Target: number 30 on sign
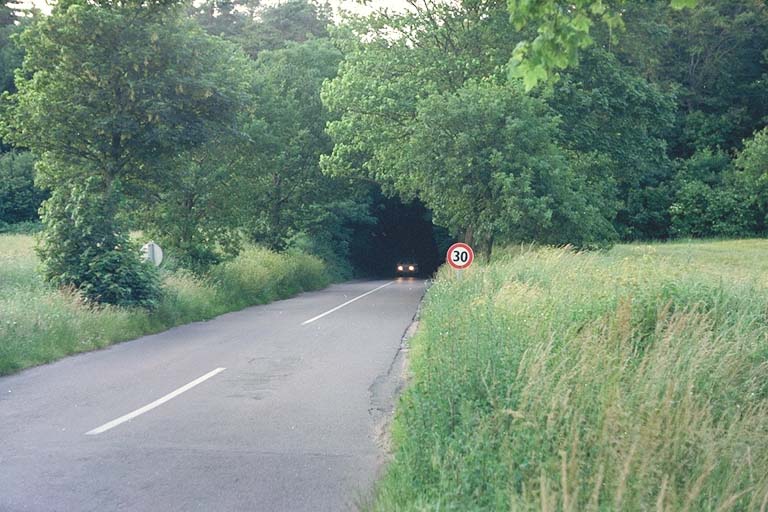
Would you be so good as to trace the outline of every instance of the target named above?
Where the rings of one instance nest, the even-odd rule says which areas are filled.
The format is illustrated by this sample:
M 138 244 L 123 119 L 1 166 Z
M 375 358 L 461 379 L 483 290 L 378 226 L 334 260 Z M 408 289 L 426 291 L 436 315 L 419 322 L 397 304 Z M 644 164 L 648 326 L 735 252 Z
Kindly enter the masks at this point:
M 457 270 L 467 269 L 472 263 L 474 258 L 474 254 L 472 248 L 468 245 L 464 243 L 455 243 L 447 250 L 446 261 L 450 266 Z

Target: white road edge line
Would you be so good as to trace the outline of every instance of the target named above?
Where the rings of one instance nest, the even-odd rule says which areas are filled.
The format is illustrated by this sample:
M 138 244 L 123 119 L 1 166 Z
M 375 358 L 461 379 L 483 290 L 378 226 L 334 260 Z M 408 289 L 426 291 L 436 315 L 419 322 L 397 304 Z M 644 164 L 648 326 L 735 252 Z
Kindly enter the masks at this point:
M 301 326 L 304 326 L 322 318 L 356 301 L 381 289 L 394 283 L 396 281 L 391 281 L 376 288 L 356 297 L 332 309 L 314 317 L 301 323 Z
M 85 433 L 85 435 L 98 435 L 151 410 L 165 403 L 179 395 L 187 391 L 225 370 L 227 368 L 217 368 L 168 394 L 157 400 L 136 410 L 96 428 Z

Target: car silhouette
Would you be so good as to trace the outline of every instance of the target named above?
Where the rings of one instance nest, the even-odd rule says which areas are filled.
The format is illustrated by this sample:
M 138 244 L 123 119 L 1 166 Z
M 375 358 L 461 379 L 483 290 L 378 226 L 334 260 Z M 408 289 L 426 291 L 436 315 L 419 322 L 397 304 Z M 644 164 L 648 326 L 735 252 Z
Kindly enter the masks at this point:
M 398 276 L 415 276 L 418 272 L 418 265 L 415 261 L 411 260 L 402 260 L 397 262 L 395 269 Z

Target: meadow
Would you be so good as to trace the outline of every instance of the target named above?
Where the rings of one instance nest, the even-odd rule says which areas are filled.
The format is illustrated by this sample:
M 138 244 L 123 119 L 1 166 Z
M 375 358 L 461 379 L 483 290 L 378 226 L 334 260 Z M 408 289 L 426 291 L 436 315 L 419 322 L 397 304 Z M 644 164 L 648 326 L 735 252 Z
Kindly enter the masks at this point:
M 71 354 L 101 348 L 114 343 L 165 330 L 179 324 L 208 319 L 226 312 L 291 296 L 302 291 L 322 288 L 331 282 L 324 263 L 317 258 L 303 254 L 279 254 L 256 247 L 249 247 L 237 257 L 214 268 L 207 277 L 201 277 L 183 272 L 163 272 L 165 292 L 159 307 L 153 311 L 84 304 L 75 293 L 51 289 L 40 277 L 36 270 L 39 263 L 34 251 L 34 237 L 27 235 L 0 235 L 0 375 L 12 373 L 24 368 L 49 362 Z
M 481 510 L 544 511 L 703 511 L 766 511 L 768 505 L 768 240 L 621 245 L 605 253 L 579 253 L 566 249 L 507 248 L 489 264 L 476 264 L 459 278 L 443 267 L 426 297 L 418 334 L 411 341 L 409 386 L 399 402 L 393 427 L 394 458 L 376 489 L 371 511 L 472 511 Z

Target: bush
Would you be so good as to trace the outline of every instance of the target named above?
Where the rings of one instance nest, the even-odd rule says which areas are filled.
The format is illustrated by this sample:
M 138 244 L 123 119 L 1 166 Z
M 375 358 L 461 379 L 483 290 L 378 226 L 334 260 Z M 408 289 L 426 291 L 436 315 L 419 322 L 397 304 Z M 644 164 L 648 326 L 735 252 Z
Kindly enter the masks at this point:
M 738 177 L 750 194 L 750 198 L 757 208 L 758 214 L 758 227 L 760 231 L 768 230 L 768 126 L 762 130 L 755 133 L 752 139 L 744 141 L 744 148 L 735 161 L 735 165 L 738 171 Z
M 674 187 L 675 191 L 674 201 L 669 210 L 671 221 L 671 235 L 681 237 L 730 237 L 747 236 L 756 232 L 757 227 L 754 201 L 744 182 L 734 175 L 729 156 L 721 151 L 706 150 L 697 152 L 690 159 L 680 162 Z
M 38 211 L 42 202 L 46 197 L 46 193 L 35 186 L 34 181 L 34 174 L 35 158 L 30 152 L 22 152 L 12 151 L 7 153 L 0 154 L 0 223 L 11 224 L 28 221 L 35 221 L 39 219 Z
M 66 187 L 57 188 L 50 199 L 45 202 L 43 219 L 45 228 L 38 253 L 43 262 L 45 279 L 58 287 L 73 287 L 84 299 L 95 303 L 153 308 L 160 299 L 160 283 L 154 266 L 140 262 L 138 248 L 130 240 L 115 218 L 120 191 L 105 185 L 101 177 L 89 177 L 82 182 Z
M 210 277 L 225 302 L 235 308 L 240 308 L 248 305 L 266 303 L 274 300 L 288 297 L 302 291 L 321 288 L 330 283 L 325 266 L 320 259 L 302 253 L 282 254 L 258 247 L 249 247 L 236 257 L 211 269 Z
M 325 263 L 328 272 L 332 279 L 337 281 L 346 280 L 352 278 L 354 274 L 353 266 L 348 257 L 349 249 L 349 241 L 336 239 L 330 235 L 322 236 L 312 236 L 303 232 L 299 232 L 290 238 L 287 243 L 286 253 L 297 255 L 311 255 L 317 257 Z
M 0 220 L 0 234 L 32 234 L 39 233 L 42 229 L 42 223 L 38 221 L 25 221 L 12 224 L 7 224 Z
M 700 181 L 691 181 L 683 184 L 677 193 L 675 203 L 670 207 L 671 225 L 672 235 L 680 237 L 733 237 L 748 236 L 756 232 L 755 211 L 751 208 L 752 202 L 745 192 L 734 186 L 725 185 L 714 188 Z
M 212 277 L 205 277 L 186 271 L 160 272 L 163 282 L 163 295 L 154 309 L 127 308 L 83 302 L 81 296 L 68 290 L 55 290 L 49 287 L 35 270 L 38 264 L 34 254 L 32 237 L 18 235 L 0 235 L 0 376 L 26 367 L 51 361 L 69 354 L 100 348 L 116 342 L 163 330 L 176 325 L 209 318 L 274 298 L 286 298 L 295 291 L 320 288 L 330 282 L 319 259 L 303 255 L 279 255 L 263 249 L 249 248 L 223 268 L 215 267 Z

